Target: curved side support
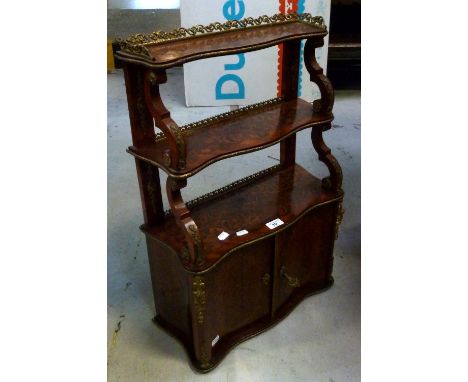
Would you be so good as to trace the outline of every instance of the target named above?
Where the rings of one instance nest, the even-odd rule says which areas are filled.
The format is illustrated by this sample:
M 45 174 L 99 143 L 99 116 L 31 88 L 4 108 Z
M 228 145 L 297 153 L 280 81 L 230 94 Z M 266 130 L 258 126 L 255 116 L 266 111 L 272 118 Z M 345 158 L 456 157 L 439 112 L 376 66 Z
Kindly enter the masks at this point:
M 181 169 L 185 168 L 186 162 L 186 145 L 181 131 L 179 127 L 171 117 L 169 112 L 166 108 L 162 101 L 159 90 L 159 85 L 167 82 L 167 77 L 164 70 L 158 71 L 147 70 L 145 74 L 144 83 L 144 91 L 146 104 L 152 116 L 157 127 L 161 129 L 168 139 L 170 150 L 164 153 L 164 164 L 169 167 L 170 166 L 177 169 Z
M 334 102 L 334 91 L 331 83 L 327 77 L 323 74 L 323 70 L 316 60 L 315 53 L 315 49 L 323 46 L 324 44 L 323 39 L 318 41 L 313 39 L 307 39 L 304 49 L 304 63 L 310 75 L 310 80 L 315 83 L 316 83 L 319 88 L 321 95 L 321 99 L 313 101 L 313 108 L 314 112 L 331 113 Z
M 342 172 L 341 167 L 336 159 L 332 154 L 330 148 L 324 143 L 322 134 L 323 130 L 319 128 L 313 128 L 311 134 L 313 146 L 318 154 L 319 160 L 323 162 L 327 167 L 330 173 L 330 176 L 322 179 L 322 186 L 323 188 L 335 191 L 341 190 L 342 182 Z
M 198 265 L 202 265 L 205 260 L 203 249 L 203 244 L 200 232 L 196 224 L 190 215 L 190 213 L 183 200 L 180 190 L 187 185 L 187 179 L 179 180 L 167 177 L 166 187 L 169 203 L 177 224 L 183 232 L 187 245 L 187 249 L 183 251 L 182 256 L 184 258 L 189 258 L 192 263 Z

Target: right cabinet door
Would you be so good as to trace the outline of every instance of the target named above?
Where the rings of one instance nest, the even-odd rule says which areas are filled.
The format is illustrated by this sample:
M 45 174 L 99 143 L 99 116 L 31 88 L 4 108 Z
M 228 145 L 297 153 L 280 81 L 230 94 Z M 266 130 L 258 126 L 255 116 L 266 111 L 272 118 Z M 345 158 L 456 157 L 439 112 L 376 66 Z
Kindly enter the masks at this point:
M 275 243 L 276 249 L 273 294 L 273 311 L 284 309 L 288 311 L 290 306 L 294 305 L 306 295 L 324 288 L 330 285 L 333 260 L 333 249 L 335 230 L 337 203 L 332 203 L 310 211 L 292 226 L 277 234 Z

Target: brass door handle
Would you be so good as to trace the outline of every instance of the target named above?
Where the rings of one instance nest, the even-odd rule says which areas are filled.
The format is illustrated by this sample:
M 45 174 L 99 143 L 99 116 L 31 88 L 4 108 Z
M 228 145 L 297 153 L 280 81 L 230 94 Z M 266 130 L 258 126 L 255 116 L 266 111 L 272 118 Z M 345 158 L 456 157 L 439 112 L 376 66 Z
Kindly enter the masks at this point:
M 262 278 L 263 284 L 267 286 L 268 286 L 270 281 L 270 274 L 266 273 L 265 273 Z
M 300 286 L 300 283 L 299 278 L 290 276 L 286 273 L 286 267 L 284 266 L 282 266 L 280 270 L 280 274 L 281 276 L 286 278 L 288 282 L 288 285 L 294 288 L 296 288 Z

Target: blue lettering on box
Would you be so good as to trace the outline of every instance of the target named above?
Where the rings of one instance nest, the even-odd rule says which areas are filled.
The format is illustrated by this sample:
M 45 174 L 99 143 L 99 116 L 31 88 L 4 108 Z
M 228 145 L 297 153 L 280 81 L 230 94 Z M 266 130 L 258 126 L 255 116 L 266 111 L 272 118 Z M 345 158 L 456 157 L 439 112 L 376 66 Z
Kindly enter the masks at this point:
M 245 99 L 245 87 L 243 81 L 238 74 L 225 74 L 219 78 L 216 84 L 215 91 L 215 96 L 216 100 L 225 99 Z M 226 1 L 223 7 L 223 14 L 226 20 L 239 20 L 243 18 L 245 13 L 245 6 L 243 0 L 226 0 Z M 242 53 L 236 55 L 238 58 L 238 63 L 224 64 L 224 70 L 239 70 L 243 68 L 245 64 L 245 55 Z M 222 87 L 225 83 L 231 81 L 237 84 L 238 90 L 237 92 L 229 93 L 223 93 Z
M 226 74 L 219 78 L 216 84 L 216 99 L 241 99 L 245 98 L 245 89 L 244 84 L 241 78 L 234 74 Z M 229 81 L 234 81 L 238 86 L 238 91 L 233 93 L 223 93 L 222 86 Z
M 245 6 L 243 2 L 243 0 L 227 0 L 223 7 L 223 13 L 224 17 L 228 20 L 237 20 L 242 19 L 245 13 Z M 238 3 L 239 8 L 238 12 L 236 12 L 236 3 Z
M 245 57 L 243 53 L 237 55 L 239 59 L 239 62 L 235 64 L 225 64 L 224 69 L 227 70 L 239 70 L 244 67 L 245 63 Z

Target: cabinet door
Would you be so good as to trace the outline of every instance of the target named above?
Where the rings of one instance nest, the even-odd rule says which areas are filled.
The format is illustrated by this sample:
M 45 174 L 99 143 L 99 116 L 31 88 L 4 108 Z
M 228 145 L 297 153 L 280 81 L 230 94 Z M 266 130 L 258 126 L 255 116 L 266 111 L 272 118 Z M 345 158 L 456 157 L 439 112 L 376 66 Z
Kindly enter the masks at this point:
M 325 287 L 330 284 L 335 223 L 335 217 L 337 204 L 333 203 L 318 208 L 309 212 L 292 226 L 276 235 L 276 251 L 273 304 L 273 310 L 275 311 L 285 304 L 291 303 L 307 294 Z
M 270 315 L 271 303 L 271 294 L 272 270 L 274 251 L 274 238 L 268 238 L 242 248 L 229 255 L 211 271 L 204 275 L 206 287 L 206 321 L 205 332 L 210 339 L 214 339 L 219 335 L 221 343 L 229 335 L 238 335 L 234 333 Z

